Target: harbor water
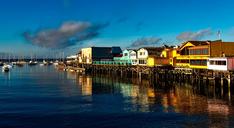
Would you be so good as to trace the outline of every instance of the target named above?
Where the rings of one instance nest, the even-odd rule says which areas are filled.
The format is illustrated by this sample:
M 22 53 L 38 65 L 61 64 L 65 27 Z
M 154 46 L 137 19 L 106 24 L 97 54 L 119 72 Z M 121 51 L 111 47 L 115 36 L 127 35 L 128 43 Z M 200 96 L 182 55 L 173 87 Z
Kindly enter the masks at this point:
M 228 92 L 216 86 L 210 86 L 202 84 L 197 85 L 193 85 L 182 83 L 170 83 L 163 81 L 156 83 L 152 83 L 144 79 L 140 81 L 136 78 L 122 78 L 117 76 L 99 75 L 82 75 L 72 72 L 66 72 L 57 70 L 54 66 L 29 66 L 25 65 L 24 67 L 15 67 L 8 73 L 0 72 L 0 127 L 9 128 L 17 127 L 18 128 L 108 128 L 157 128 L 161 127 L 178 128 L 194 128 L 198 127 L 211 128 L 219 128 L 234 127 L 234 103 L 232 90 Z

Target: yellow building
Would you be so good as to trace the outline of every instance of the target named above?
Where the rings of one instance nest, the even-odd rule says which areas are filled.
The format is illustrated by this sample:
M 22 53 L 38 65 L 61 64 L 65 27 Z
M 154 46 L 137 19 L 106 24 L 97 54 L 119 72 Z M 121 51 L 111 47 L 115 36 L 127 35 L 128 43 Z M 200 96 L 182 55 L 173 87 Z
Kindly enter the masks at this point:
M 191 68 L 206 69 L 208 68 L 207 63 L 208 65 L 208 59 L 214 57 L 230 57 L 234 56 L 234 42 L 224 42 L 221 40 L 218 40 L 214 41 L 188 41 L 182 44 L 182 45 L 178 50 L 178 54 L 176 57 L 176 67 Z
M 168 48 L 163 49 L 160 55 L 161 56 L 156 56 L 152 55 L 148 57 L 147 62 L 147 66 L 151 67 L 156 66 L 168 65 L 175 66 L 176 59 L 177 55 L 178 57 L 177 48 L 168 47 Z
M 183 43 L 181 47 L 179 49 L 179 54 L 176 58 L 176 66 L 179 67 L 192 68 L 207 69 L 207 61 L 210 55 L 209 46 L 210 46 L 210 42 L 208 41 L 190 41 Z
M 149 56 L 147 60 L 147 66 L 152 67 L 154 67 L 154 57 Z
M 81 62 L 89 64 L 93 63 L 92 62 L 92 48 L 90 47 L 88 48 L 82 48 L 81 51 L 81 55 L 82 61 Z
M 147 58 L 147 66 L 152 67 L 157 66 L 170 65 L 169 58 L 163 57 L 152 56 L 154 55 L 150 56 Z
M 177 48 L 166 48 L 162 51 L 161 56 L 162 57 L 164 57 L 169 59 L 169 64 L 173 66 L 175 66 L 176 61 L 176 57 L 180 55 L 177 53 Z

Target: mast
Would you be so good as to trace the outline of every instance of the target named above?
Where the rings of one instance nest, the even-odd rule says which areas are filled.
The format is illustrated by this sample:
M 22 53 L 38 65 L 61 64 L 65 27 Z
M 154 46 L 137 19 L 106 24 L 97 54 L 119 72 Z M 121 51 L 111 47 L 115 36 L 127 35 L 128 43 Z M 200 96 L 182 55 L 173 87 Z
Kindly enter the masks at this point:
M 8 55 L 8 61 L 10 64 L 10 52 Z

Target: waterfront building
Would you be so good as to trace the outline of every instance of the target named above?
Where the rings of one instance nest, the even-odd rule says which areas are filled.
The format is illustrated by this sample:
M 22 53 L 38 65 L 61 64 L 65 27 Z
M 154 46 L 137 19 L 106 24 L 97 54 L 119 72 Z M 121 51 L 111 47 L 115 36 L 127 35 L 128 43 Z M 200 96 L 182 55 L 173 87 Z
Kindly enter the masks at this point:
M 77 61 L 78 59 L 78 55 L 73 55 L 66 57 L 66 63 L 69 64 L 70 64 Z
M 170 61 L 169 58 L 163 57 L 159 57 L 154 55 L 150 55 L 147 60 L 147 66 L 151 67 L 158 66 L 170 65 Z
M 147 64 L 147 60 L 149 56 L 156 56 L 160 57 L 161 53 L 163 50 L 163 48 L 161 47 L 143 47 L 145 48 L 140 48 L 137 52 L 138 65 L 146 66 Z
M 82 63 L 91 64 L 92 64 L 93 61 L 112 61 L 114 57 L 119 55 L 123 52 L 122 51 L 120 47 L 91 47 L 87 48 L 82 48 L 81 51 L 81 55 Z
M 130 57 L 130 51 L 131 53 L 132 49 L 125 49 L 122 54 L 122 56 L 121 60 L 126 62 L 127 64 L 131 64 L 132 63 Z
M 177 51 L 177 47 L 169 46 L 171 47 L 167 46 L 163 46 L 165 47 L 162 51 L 160 55 L 161 56 L 155 55 L 150 55 L 147 60 L 147 66 L 151 67 L 156 66 L 162 66 L 169 65 L 174 66 L 176 61 L 175 62 L 177 55 L 178 57 Z
M 173 66 L 177 65 L 176 64 L 176 57 L 179 56 L 178 51 L 178 46 L 174 47 L 165 47 L 165 48 L 162 52 L 160 56 L 163 57 L 170 59 L 169 60 L 169 64 Z
M 207 59 L 211 57 L 234 56 L 234 42 L 223 42 L 222 40 L 219 40 L 215 41 L 188 41 L 182 44 L 182 45 L 179 49 L 179 54 L 176 59 L 176 66 L 179 67 L 197 68 L 202 69 L 207 69 Z
M 123 54 L 120 54 L 118 55 L 113 58 L 113 61 L 111 61 L 112 64 L 117 65 L 125 65 L 128 63 L 124 60 L 122 60 Z
M 137 50 L 132 50 L 130 51 L 129 52 L 130 57 L 129 55 L 129 57 L 131 61 L 131 64 L 134 65 L 138 65 L 137 52 Z
M 212 58 L 209 58 L 208 61 L 207 66 L 208 64 L 208 69 L 211 70 L 227 71 L 234 70 L 234 57 L 216 57 Z
M 122 56 L 121 60 L 126 62 L 127 64 L 132 65 L 137 65 L 138 64 L 137 57 L 137 51 L 132 49 L 125 49 L 122 54 L 124 55 Z
M 77 57 L 78 60 L 78 63 L 82 63 L 82 55 L 80 50 L 77 55 L 78 59 Z
M 176 61 L 176 66 L 178 67 L 195 68 L 207 68 L 207 60 L 209 56 L 209 42 L 207 41 L 190 41 L 183 43 L 179 49 L 179 56 L 177 56 Z

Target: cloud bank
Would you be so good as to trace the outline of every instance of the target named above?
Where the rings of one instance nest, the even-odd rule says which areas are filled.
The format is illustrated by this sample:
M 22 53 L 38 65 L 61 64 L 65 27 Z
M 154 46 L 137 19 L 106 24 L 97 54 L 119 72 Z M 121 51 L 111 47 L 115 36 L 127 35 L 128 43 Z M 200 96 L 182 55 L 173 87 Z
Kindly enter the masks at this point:
M 90 22 L 76 21 L 66 21 L 57 28 L 51 29 L 45 29 L 35 32 L 24 32 L 24 34 L 23 35 L 26 40 L 34 45 L 35 45 L 46 48 L 64 48 L 75 45 L 78 43 L 82 44 L 82 41 L 91 39 L 96 37 L 100 34 L 100 30 L 105 27 L 108 26 L 108 23 L 102 24 L 94 24 Z
M 200 31 L 194 32 L 184 32 L 180 34 L 175 38 L 180 41 L 197 40 L 200 40 L 204 38 L 213 34 L 214 33 L 210 30 L 212 29 L 207 28 L 209 29 L 198 30 Z
M 134 47 L 145 46 L 158 44 L 163 40 L 161 38 L 153 37 L 142 37 L 144 38 L 140 38 L 133 42 L 129 47 Z

